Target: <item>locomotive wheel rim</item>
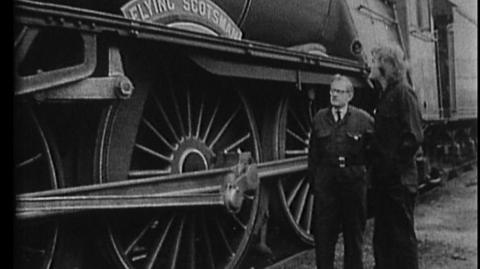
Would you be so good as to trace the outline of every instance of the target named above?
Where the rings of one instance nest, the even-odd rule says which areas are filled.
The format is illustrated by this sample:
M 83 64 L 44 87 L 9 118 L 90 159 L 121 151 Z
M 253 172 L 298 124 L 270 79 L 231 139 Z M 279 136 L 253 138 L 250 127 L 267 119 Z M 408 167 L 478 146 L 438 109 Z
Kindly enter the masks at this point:
M 172 79 L 168 79 L 167 91 L 158 91 L 152 90 L 137 102 L 143 106 L 142 116 L 136 122 L 138 129 L 132 151 L 128 179 L 138 179 L 152 176 L 198 170 L 205 170 L 212 167 L 211 158 L 218 152 L 250 151 L 254 160 L 259 160 L 258 133 L 251 108 L 243 94 L 239 90 L 236 97 L 226 90 L 222 91 L 209 89 L 204 91 L 194 91 L 181 87 L 174 90 Z M 120 216 L 115 220 L 108 220 L 108 237 L 117 263 L 124 268 L 153 267 L 157 266 L 175 268 L 232 268 L 239 265 L 251 240 L 260 200 L 260 189 L 252 195 L 247 196 L 239 213 L 229 213 L 223 208 L 136 210 L 134 221 L 123 227 L 118 224 L 126 219 Z M 100 132 L 100 166 L 100 182 L 108 181 L 108 170 L 116 170 L 109 161 L 110 150 L 115 146 L 113 136 L 122 129 L 117 127 L 131 123 L 113 124 L 113 122 L 124 117 L 117 115 L 125 101 L 108 108 L 106 119 Z M 197 104 L 192 100 L 201 100 Z M 232 100 L 235 106 L 229 105 Z M 137 87 L 137 93 L 142 90 Z
M 293 99 L 291 94 L 286 94 L 278 107 L 276 119 L 275 134 L 274 158 L 283 159 L 291 157 L 296 157 L 308 155 L 308 145 L 311 131 L 310 122 L 314 115 L 310 106 L 302 105 L 295 105 L 297 100 Z M 313 191 L 307 178 L 307 172 L 304 171 L 284 177 L 277 181 L 277 189 L 284 215 L 288 221 L 288 224 L 302 241 L 310 245 L 314 245 L 314 238 L 312 232 L 314 201 Z M 309 111 L 297 111 L 302 108 L 307 108 Z
M 22 193 L 59 188 L 64 186 L 63 178 L 56 164 L 58 160 L 56 148 L 52 140 L 48 138 L 46 127 L 42 127 L 38 119 L 31 106 L 27 104 L 17 104 L 17 113 L 27 113 L 27 115 L 20 115 L 27 117 L 28 125 L 33 129 L 25 130 L 26 126 L 20 127 L 17 126 L 15 149 L 15 193 Z M 16 265 L 22 268 L 40 268 L 44 269 L 53 268 L 53 262 L 59 240 L 59 225 L 57 221 L 53 220 L 29 220 L 20 223 L 20 228 L 16 228 L 16 245 L 15 249 L 16 255 Z M 32 181 L 26 182 L 24 181 L 34 179 L 41 179 L 37 186 L 34 186 Z M 25 135 L 30 137 L 30 139 L 19 139 L 18 135 Z M 31 156 L 25 158 L 16 155 Z M 29 142 L 17 144 L 16 143 L 27 141 Z M 21 124 L 17 120 L 15 124 Z

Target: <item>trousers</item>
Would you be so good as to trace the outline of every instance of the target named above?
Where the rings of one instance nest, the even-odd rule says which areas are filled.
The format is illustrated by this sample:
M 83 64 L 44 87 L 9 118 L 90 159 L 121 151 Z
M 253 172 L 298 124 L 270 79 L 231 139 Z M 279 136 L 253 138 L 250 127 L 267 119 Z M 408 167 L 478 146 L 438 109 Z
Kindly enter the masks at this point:
M 375 263 L 375 269 L 418 269 L 417 240 L 414 227 L 414 209 L 416 194 L 411 192 L 404 186 L 398 185 L 381 188 L 376 188 L 374 191 L 375 198 L 374 213 L 374 229 L 373 244 Z
M 362 257 L 363 235 L 365 229 L 366 219 L 366 196 L 367 186 L 366 181 L 361 179 L 347 182 L 339 180 L 334 177 L 329 177 L 315 183 L 321 185 L 315 188 L 314 211 L 314 226 L 313 230 L 315 242 L 316 262 L 318 269 L 334 269 L 335 247 L 339 232 L 343 232 L 344 244 L 344 269 L 363 269 L 363 264 Z

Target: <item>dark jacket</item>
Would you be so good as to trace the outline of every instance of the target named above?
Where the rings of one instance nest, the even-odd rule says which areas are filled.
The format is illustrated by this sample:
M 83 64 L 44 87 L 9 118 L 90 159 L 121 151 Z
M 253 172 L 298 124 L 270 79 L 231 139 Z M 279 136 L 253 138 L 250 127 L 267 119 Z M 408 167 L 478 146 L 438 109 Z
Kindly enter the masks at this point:
M 311 183 L 315 188 L 316 182 L 332 177 L 336 177 L 341 181 L 366 180 L 366 171 L 367 157 L 366 150 L 368 138 L 372 134 L 374 127 L 373 118 L 366 112 L 349 104 L 347 112 L 341 122 L 335 123 L 334 118 L 331 112 L 331 107 L 320 110 L 315 116 L 312 123 L 312 131 L 310 139 L 309 152 L 309 161 L 308 161 L 311 178 Z M 344 157 L 345 167 L 341 167 L 343 161 L 338 159 Z
M 374 163 L 374 185 L 379 186 L 389 186 L 401 184 L 406 187 L 412 192 L 416 192 L 417 186 L 417 170 L 415 160 L 415 154 L 419 148 L 423 140 L 422 122 L 420 109 L 416 95 L 410 86 L 404 81 L 399 81 L 389 85 L 383 93 L 379 101 L 375 114 L 375 145 L 376 157 Z

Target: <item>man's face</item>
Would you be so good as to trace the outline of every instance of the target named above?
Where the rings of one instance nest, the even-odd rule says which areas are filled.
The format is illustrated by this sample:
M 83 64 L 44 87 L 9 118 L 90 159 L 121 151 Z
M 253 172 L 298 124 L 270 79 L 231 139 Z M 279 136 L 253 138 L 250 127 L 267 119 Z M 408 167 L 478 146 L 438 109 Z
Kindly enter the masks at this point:
M 378 82 L 387 82 L 388 80 L 387 78 L 393 74 L 394 72 L 394 66 L 388 61 L 384 61 L 380 62 L 378 58 L 374 56 L 372 59 L 372 65 L 370 73 L 368 78 L 372 80 L 376 80 Z
M 345 82 L 343 81 L 335 81 L 331 84 L 330 89 L 330 101 L 332 106 L 334 107 L 338 107 L 338 108 L 346 106 L 350 101 L 353 97 L 353 92 L 349 91 L 347 91 L 347 86 Z
M 381 67 L 382 68 L 380 64 L 378 59 L 375 57 L 373 57 L 372 60 L 372 65 L 370 73 L 368 78 L 372 80 L 376 80 L 379 81 L 383 79 L 384 79 L 385 74 L 380 71 Z

